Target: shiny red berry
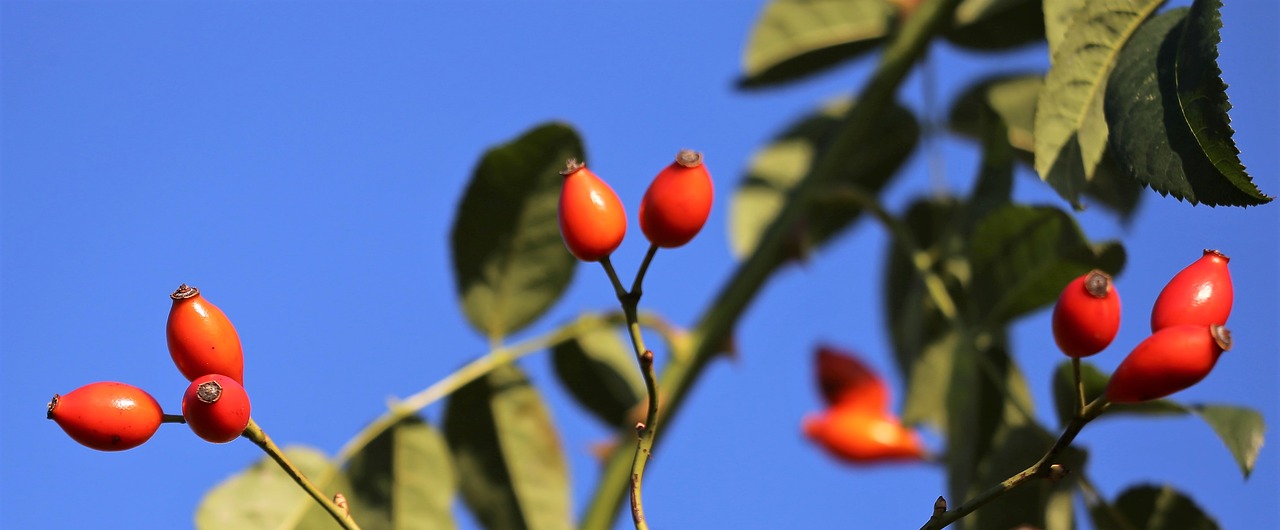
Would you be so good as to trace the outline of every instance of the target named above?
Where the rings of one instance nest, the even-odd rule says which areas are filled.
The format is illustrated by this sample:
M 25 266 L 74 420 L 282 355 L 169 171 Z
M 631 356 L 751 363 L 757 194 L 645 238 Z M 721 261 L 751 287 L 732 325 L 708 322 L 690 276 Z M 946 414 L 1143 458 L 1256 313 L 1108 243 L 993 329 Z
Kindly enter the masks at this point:
M 1060 350 L 1069 357 L 1077 358 L 1091 356 L 1105 349 L 1116 337 L 1120 325 L 1121 303 L 1110 276 L 1098 270 L 1094 270 L 1071 281 L 1063 290 L 1054 308 L 1052 319 L 1053 335 Z
M 183 415 L 188 425 L 199 437 L 214 443 L 224 443 L 232 441 L 243 433 L 250 420 L 250 403 L 246 392 L 242 386 L 232 378 L 221 375 L 213 374 L 199 377 L 192 381 L 184 394 L 182 404 Z
M 558 217 L 561 234 L 568 250 L 581 261 L 596 262 L 610 255 L 623 241 L 626 231 L 627 219 L 621 201 L 609 185 L 583 165 L 571 159 L 561 173 L 564 178 L 559 200 Z
M 1178 325 L 1160 329 L 1139 344 L 1121 363 L 1112 375 L 1106 390 L 1106 399 L 1118 403 L 1132 403 L 1159 399 L 1189 387 L 1204 379 L 1211 371 L 1222 353 L 1231 348 L 1231 336 L 1227 329 L 1218 325 Z
M 201 295 L 199 289 L 183 284 L 169 296 L 173 301 L 166 325 L 166 338 L 171 357 L 180 372 L 190 381 L 207 374 L 223 374 L 243 385 L 243 354 L 237 331 L 225 314 Z
M 161 407 L 153 397 L 139 388 L 119 382 L 97 382 L 83 386 L 64 395 L 55 395 L 47 406 L 47 417 L 53 420 L 74 440 L 88 447 L 103 451 L 120 451 L 139 446 L 151 438 L 162 423 L 163 415 Z
M 676 159 L 656 176 L 645 193 L 640 206 L 639 217 L 641 229 L 652 244 L 665 248 L 674 248 L 686 244 L 701 230 L 708 218 L 712 206 L 714 193 L 712 180 L 702 162 L 701 154 L 692 150 L 682 150 L 677 154 Z
M 1192 324 L 1207 326 L 1212 324 L 1225 325 L 1231 312 L 1233 300 L 1233 287 L 1228 267 L 1229 257 L 1215 250 L 1205 250 L 1202 257 L 1176 274 L 1168 283 L 1157 297 L 1151 315 L 1152 331 L 1177 325 Z

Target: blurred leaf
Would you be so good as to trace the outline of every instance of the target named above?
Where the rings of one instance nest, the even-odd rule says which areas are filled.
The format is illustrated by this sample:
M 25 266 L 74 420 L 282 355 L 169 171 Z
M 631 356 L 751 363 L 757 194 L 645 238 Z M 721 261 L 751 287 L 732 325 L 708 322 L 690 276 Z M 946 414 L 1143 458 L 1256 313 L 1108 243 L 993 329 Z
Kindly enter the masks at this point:
M 836 134 L 843 117 L 850 107 L 849 100 L 841 100 L 826 106 L 789 127 L 786 131 L 753 157 L 748 170 L 733 199 L 730 216 L 730 242 L 734 253 L 739 257 L 751 254 L 763 234 L 789 199 L 791 190 L 809 171 L 814 161 L 825 155 L 826 140 Z M 848 172 L 830 185 L 836 188 L 820 194 L 805 216 L 803 234 L 797 234 L 797 251 L 801 253 L 820 247 L 854 221 L 862 209 L 839 194 L 838 186 L 852 185 L 869 194 L 878 193 L 912 152 L 919 138 L 920 130 L 913 113 L 898 105 L 886 110 L 881 128 L 871 141 L 852 151 L 830 154 L 839 157 Z
M 1038 94 L 1043 83 L 1040 74 L 1009 74 L 984 79 L 968 89 L 953 104 L 950 115 L 950 127 L 957 132 L 983 142 L 985 150 L 991 149 L 989 139 L 985 139 L 987 129 L 1004 125 L 1009 144 L 1016 148 L 1016 158 L 1029 166 L 1034 166 L 1034 151 L 1033 121 Z M 1104 153 L 1093 178 L 1083 190 L 1084 194 L 1120 216 L 1126 222 L 1136 212 L 1143 185 L 1120 169 L 1108 150 Z
M 1194 405 L 1189 408 L 1210 425 L 1222 440 L 1236 461 L 1246 479 L 1250 476 L 1256 462 L 1257 456 L 1264 442 L 1265 426 L 1262 415 L 1254 409 L 1234 406 L 1216 405 Z
M 1100 530 L 1216 530 L 1220 527 L 1215 521 L 1201 510 L 1190 498 L 1168 486 L 1143 485 L 1130 488 L 1121 493 L 1113 505 L 1114 510 L 1107 510 L 1100 506 L 1091 506 L 1090 515 L 1096 528 Z M 1124 517 L 1123 524 L 1118 524 L 1114 517 Z
M 1060 481 L 1034 480 L 1008 492 L 966 517 L 964 523 L 966 530 L 1007 530 L 1017 528 L 1071 528 L 1072 515 L 1071 496 L 1076 483 L 1076 474 L 1084 470 L 1087 457 L 1083 450 L 1071 446 L 1062 452 L 1054 463 L 1062 465 L 1069 473 Z M 978 477 L 970 492 L 971 496 L 1020 472 L 1040 459 L 1053 441 L 1052 437 L 1036 426 L 1016 423 L 1002 427 L 995 437 L 995 441 L 979 469 Z
M 563 293 L 571 280 L 577 261 L 565 248 L 559 232 L 557 210 L 562 177 L 558 172 L 569 158 L 583 159 L 583 149 L 578 134 L 566 124 L 551 123 L 534 128 L 511 142 L 492 148 L 485 153 L 475 170 L 458 209 L 451 236 L 453 264 L 464 312 L 471 324 L 490 338 L 503 336 L 526 326 L 544 313 Z
M 1060 425 L 1065 426 L 1075 416 L 1078 399 L 1070 360 L 1065 360 L 1058 364 L 1053 376 L 1052 384 L 1055 408 Z M 1143 403 L 1127 404 L 1112 404 L 1099 419 L 1127 414 L 1138 415 L 1185 415 L 1188 409 L 1170 400 L 1160 399 Z M 1081 375 L 1084 382 L 1086 401 L 1092 401 L 1103 394 L 1110 378 L 1093 365 L 1082 361 L 1081 366 Z
M 315 524 L 331 526 L 335 524 L 331 517 L 290 477 L 271 459 L 264 457 L 245 470 L 220 483 L 203 498 L 196 511 L 195 522 L 197 528 L 210 530 L 230 528 L 304 528 Z M 290 447 L 283 450 L 285 454 L 308 478 L 339 475 L 334 465 L 321 451 L 306 447 Z M 341 481 L 333 491 L 349 491 Z M 316 485 L 327 493 L 331 493 L 324 483 Z
M 599 326 L 573 339 L 556 345 L 551 352 L 555 373 L 578 403 L 611 428 L 620 428 L 633 423 L 630 412 L 645 399 L 646 391 L 635 356 L 630 346 L 619 337 L 617 329 L 602 321 Z
M 1271 198 L 1261 193 L 1245 170 L 1239 158 L 1239 151 L 1232 139 L 1233 132 L 1228 114 L 1231 107 L 1217 62 L 1218 52 L 1217 47 L 1220 41 L 1219 30 L 1222 26 L 1219 11 L 1222 5 L 1221 0 L 1197 0 L 1192 3 L 1178 48 L 1176 64 L 1177 96 L 1185 119 L 1201 150 L 1217 171 L 1218 175 L 1227 181 L 1219 186 L 1229 185 L 1242 196 L 1239 203 L 1225 203 L 1232 205 L 1253 205 L 1269 202 Z
M 345 473 L 352 486 L 346 494 L 353 515 L 364 530 L 389 529 L 456 529 L 452 513 L 452 500 L 457 487 L 457 480 L 447 445 L 440 434 L 417 416 L 411 416 L 376 437 L 349 461 Z
M 1160 193 L 1196 204 L 1240 206 L 1267 202 L 1271 199 L 1260 193 L 1236 161 L 1237 172 L 1225 175 L 1211 162 L 1191 131 L 1178 98 L 1176 76 L 1182 65 L 1176 64 L 1177 48 L 1189 10 L 1175 9 L 1162 14 L 1143 26 L 1122 53 L 1107 90 L 1105 107 L 1108 121 L 1115 133 L 1109 144 L 1120 169 Z M 1218 118 L 1223 124 L 1227 120 L 1225 107 Z M 1222 105 L 1227 105 L 1222 94 Z
M 1007 322 L 1055 301 L 1065 284 L 1074 278 L 1096 268 L 1115 276 L 1125 263 L 1125 251 L 1117 241 L 1093 245 L 1083 235 L 1072 216 L 1056 208 L 1010 205 L 992 212 L 978 225 L 972 237 L 970 259 L 973 270 L 971 297 L 975 313 L 980 321 L 992 326 Z
M 572 527 L 569 505 L 569 485 L 566 465 L 556 429 L 540 396 L 520 369 L 513 365 L 505 365 L 456 391 L 447 404 L 444 419 L 445 437 L 453 454 L 463 500 L 484 528 L 517 529 L 566 529 Z
M 946 407 L 955 357 L 958 337 L 955 333 L 948 333 L 931 341 L 924 345 L 919 355 L 914 358 L 906 370 L 906 388 L 903 409 L 903 421 L 908 424 L 928 423 L 941 432 L 945 432 L 947 425 Z
M 1089 2 L 1074 17 L 1064 39 L 1053 54 L 1053 60 L 1037 103 L 1034 133 L 1035 139 L 1035 167 L 1040 176 L 1074 206 L 1079 207 L 1079 195 L 1091 179 L 1107 145 L 1108 131 L 1103 109 L 1103 100 L 1108 78 L 1123 46 L 1146 18 L 1162 4 L 1164 0 L 1115 0 Z
M 944 35 L 949 41 L 961 47 L 984 50 L 995 50 L 1021 46 L 1045 39 L 1044 17 L 1040 0 L 965 0 L 956 9 L 953 25 Z
M 739 81 L 740 88 L 759 88 L 796 80 L 825 70 L 874 49 L 892 31 L 895 18 L 894 6 L 886 0 L 773 0 L 766 7 L 753 28 L 744 53 L 743 76 Z

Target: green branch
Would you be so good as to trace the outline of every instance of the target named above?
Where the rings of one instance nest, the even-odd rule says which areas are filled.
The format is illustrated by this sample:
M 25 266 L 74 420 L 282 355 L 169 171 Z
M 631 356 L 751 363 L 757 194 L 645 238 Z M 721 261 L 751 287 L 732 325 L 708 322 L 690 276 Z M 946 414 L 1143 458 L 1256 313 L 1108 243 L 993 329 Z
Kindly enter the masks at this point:
M 810 172 L 793 189 L 791 198 L 765 232 L 756 249 L 735 271 L 705 312 L 694 329 L 691 339 L 692 355 L 685 359 L 674 356 L 661 375 L 661 383 L 667 394 L 660 420 L 666 423 L 677 414 L 689 392 L 708 364 L 730 341 L 733 328 L 772 273 L 785 261 L 787 246 L 791 235 L 823 185 L 835 181 L 848 170 L 831 154 L 849 151 L 869 141 L 881 126 L 880 119 L 895 99 L 897 89 L 937 32 L 947 24 L 960 0 L 933 0 L 923 4 L 889 43 L 868 83 L 844 118 L 838 134 L 825 149 L 829 155 L 820 158 Z M 630 466 L 626 455 L 615 453 L 606 463 L 604 472 L 581 522 L 584 530 L 604 530 L 611 527 L 630 485 Z

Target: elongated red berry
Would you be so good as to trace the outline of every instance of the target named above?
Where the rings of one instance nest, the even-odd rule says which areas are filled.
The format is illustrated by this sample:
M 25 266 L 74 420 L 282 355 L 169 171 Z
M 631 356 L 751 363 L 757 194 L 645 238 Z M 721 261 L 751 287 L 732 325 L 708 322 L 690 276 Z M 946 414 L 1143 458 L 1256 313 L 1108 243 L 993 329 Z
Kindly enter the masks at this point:
M 714 196 L 713 183 L 703 163 L 701 154 L 692 150 L 682 150 L 677 155 L 675 161 L 662 170 L 651 183 L 641 202 L 639 217 L 641 229 L 652 244 L 665 248 L 674 248 L 686 244 L 701 230 L 709 216 Z
M 1118 403 L 1134 403 L 1162 398 L 1191 386 L 1204 379 L 1212 370 L 1222 353 L 1231 348 L 1231 336 L 1227 329 L 1219 325 L 1206 326 L 1193 324 L 1171 326 L 1160 329 L 1139 344 L 1121 363 L 1112 375 L 1106 390 L 1107 400 Z
M 171 358 L 181 373 L 189 380 L 210 374 L 223 374 L 243 385 L 243 353 L 237 331 L 225 314 L 201 295 L 199 289 L 183 284 L 170 296 L 173 301 L 166 324 L 166 337 Z
M 620 200 L 610 186 L 583 165 L 570 159 L 561 173 L 564 177 L 560 196 L 558 214 L 560 230 L 566 246 L 575 257 L 586 262 L 596 262 L 610 255 L 621 243 L 625 235 L 627 222 L 625 211 Z
M 805 418 L 803 425 L 806 436 L 820 445 L 831 455 L 849 463 L 862 464 L 884 462 L 922 460 L 926 453 L 917 433 L 907 428 L 892 414 L 848 407 L 834 407 L 825 413 L 813 415 Z
M 1229 258 L 1219 251 L 1206 249 L 1201 257 L 1175 275 L 1158 295 L 1152 311 L 1151 324 L 1153 331 L 1177 325 L 1192 324 L 1207 326 L 1213 324 L 1226 325 L 1233 303 L 1233 288 L 1228 266 Z
M 90 448 L 105 451 L 120 451 L 139 446 L 151 438 L 162 423 L 163 415 L 161 407 L 155 399 L 145 391 L 131 385 L 117 382 L 97 382 L 83 386 L 64 395 L 55 395 L 47 406 L 47 417 L 53 420 L 74 440 Z
M 1079 358 L 1093 355 L 1105 349 L 1115 338 L 1120 327 L 1121 306 L 1120 299 L 1109 276 L 1098 270 L 1094 270 L 1069 282 L 1062 292 L 1054 308 L 1052 319 L 1053 335 L 1060 350 L 1069 357 Z
M 217 443 L 229 442 L 240 436 L 248 426 L 251 411 L 250 402 L 246 392 L 242 386 L 232 378 L 221 375 L 213 374 L 199 377 L 190 384 L 183 396 L 182 407 L 183 415 L 188 425 L 196 435 L 210 442 Z

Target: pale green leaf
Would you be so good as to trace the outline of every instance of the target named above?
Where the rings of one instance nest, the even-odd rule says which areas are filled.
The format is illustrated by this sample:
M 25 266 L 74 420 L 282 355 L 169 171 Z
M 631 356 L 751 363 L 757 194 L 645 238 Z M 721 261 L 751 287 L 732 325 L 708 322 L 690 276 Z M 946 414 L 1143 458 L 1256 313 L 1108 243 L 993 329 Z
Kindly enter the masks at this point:
M 274 460 L 264 457 L 245 470 L 227 479 L 208 492 L 196 509 L 195 522 L 197 528 L 211 530 L 231 528 L 298 528 L 317 523 L 335 526 L 335 522 L 297 483 L 282 470 Z M 334 464 L 320 451 L 305 447 L 290 447 L 284 449 L 284 454 L 307 477 L 318 482 L 317 486 L 329 495 L 347 488 L 340 486 L 331 491 L 323 481 L 318 481 L 322 477 L 335 477 L 339 474 Z
M 378 436 L 351 458 L 344 472 L 352 487 L 346 494 L 352 512 L 363 530 L 405 530 L 416 529 L 447 530 L 456 528 L 452 512 L 452 501 L 457 488 L 457 478 L 448 448 L 440 433 L 416 416 L 410 416 Z
M 456 283 L 466 317 L 472 325 L 490 338 L 500 337 L 527 326 L 555 303 L 570 283 L 577 261 L 567 250 L 560 235 L 557 210 L 563 178 L 559 173 L 569 158 L 583 159 L 583 149 L 578 134 L 568 125 L 553 123 L 534 128 L 513 141 L 488 150 L 477 165 L 457 211 L 451 234 L 452 258 Z
M 738 83 L 745 88 L 763 87 L 793 80 L 823 71 L 868 51 L 878 44 L 892 31 L 895 20 L 895 9 L 888 0 L 774 0 L 767 5 L 753 28 L 744 52 L 742 78 Z

